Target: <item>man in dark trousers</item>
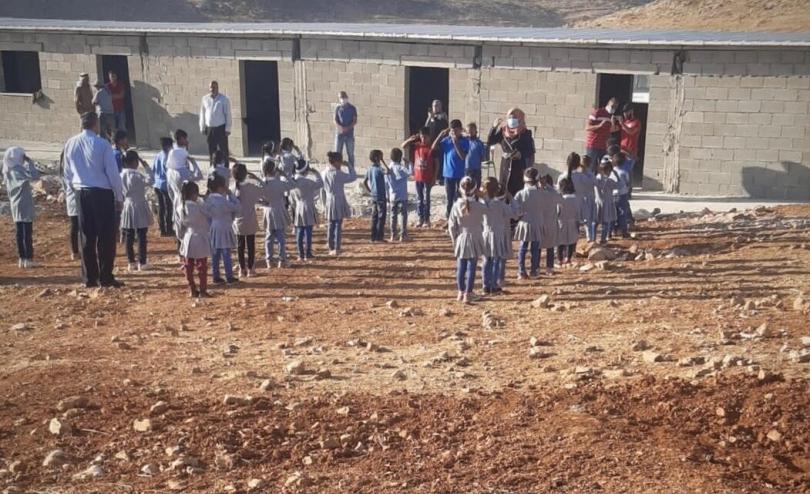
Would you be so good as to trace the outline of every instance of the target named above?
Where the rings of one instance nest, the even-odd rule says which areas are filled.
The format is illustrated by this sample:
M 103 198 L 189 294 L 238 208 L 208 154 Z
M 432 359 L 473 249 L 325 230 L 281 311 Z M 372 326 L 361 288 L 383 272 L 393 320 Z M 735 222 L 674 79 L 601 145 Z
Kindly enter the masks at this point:
M 228 137 L 230 135 L 232 123 L 230 103 L 228 98 L 224 94 L 220 94 L 217 81 L 211 81 L 209 88 L 209 93 L 202 97 L 199 119 L 199 124 L 200 130 L 207 138 L 210 164 L 214 166 L 213 155 L 218 148 L 223 152 L 226 160 L 229 158 Z
M 116 212 L 121 209 L 123 201 L 122 184 L 111 145 L 107 140 L 99 136 L 99 118 L 95 112 L 86 112 L 81 117 L 82 132 L 68 140 L 64 148 L 64 177 L 66 184 L 73 189 L 76 198 L 78 211 L 81 248 L 82 278 L 86 287 L 120 287 L 124 284 L 116 280 L 113 275 L 113 270 L 116 247 Z

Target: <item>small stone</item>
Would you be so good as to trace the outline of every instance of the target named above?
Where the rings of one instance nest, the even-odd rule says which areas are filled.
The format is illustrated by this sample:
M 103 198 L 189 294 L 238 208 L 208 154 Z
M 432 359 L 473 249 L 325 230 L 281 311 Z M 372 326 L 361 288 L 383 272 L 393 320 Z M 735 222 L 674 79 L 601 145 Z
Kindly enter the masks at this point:
M 89 405 L 89 401 L 86 397 L 82 396 L 70 396 L 60 401 L 57 405 L 57 410 L 61 412 L 66 411 L 70 409 L 86 409 Z
M 603 369 L 602 373 L 606 379 L 617 379 L 631 375 L 626 369 L 622 368 L 620 369 Z
M 58 467 L 63 465 L 67 463 L 67 459 L 66 455 L 62 449 L 57 449 L 50 452 L 45 458 L 41 466 L 48 467 Z
M 158 471 L 158 468 L 153 464 L 149 463 L 144 465 L 140 468 L 140 472 L 144 475 L 151 476 L 155 475 Z
M 135 419 L 133 423 L 133 429 L 138 432 L 147 432 L 151 431 L 153 427 L 152 423 L 150 419 Z
M 289 475 L 285 481 L 285 487 L 291 487 L 295 486 L 300 487 L 305 487 L 311 484 L 308 477 L 304 473 L 297 471 L 290 475 Z
M 544 359 L 552 357 L 553 355 L 552 353 L 546 352 L 539 347 L 533 347 L 535 346 L 529 348 L 528 355 L 530 359 Z
M 261 479 L 257 479 L 255 478 L 250 480 L 249 480 L 247 484 L 248 488 L 249 491 L 253 491 L 260 490 L 265 487 L 265 481 Z
M 27 323 L 19 323 L 12 325 L 10 328 L 11 331 L 20 332 L 24 332 L 29 331 L 33 328 Z
M 104 472 L 101 466 L 97 465 L 92 465 L 86 469 L 73 475 L 73 479 L 78 480 L 85 480 L 97 478 L 103 476 Z
M 168 403 L 163 401 L 159 401 L 150 407 L 150 415 L 154 416 L 156 415 L 160 415 L 168 411 L 169 407 Z
M 579 271 L 582 272 L 588 272 L 594 269 L 595 265 L 591 263 L 587 263 L 581 266 L 580 265 Z
M 223 399 L 223 404 L 227 406 L 247 406 L 251 404 L 252 400 L 250 397 L 243 397 L 231 395 L 225 395 Z
M 769 328 L 769 326 L 767 322 L 766 322 L 757 327 L 755 331 L 755 332 L 759 337 L 764 338 L 769 338 L 773 337 L 772 331 Z
M 664 362 L 664 357 L 660 354 L 654 351 L 647 350 L 642 353 L 642 358 L 644 362 L 651 363 Z
M 337 414 L 343 416 L 348 416 L 350 413 L 350 408 L 347 406 L 343 406 L 345 407 L 338 408 L 336 411 Z
M 332 376 L 331 371 L 327 368 L 319 368 L 317 372 L 316 373 L 316 379 L 321 380 L 330 379 Z
M 169 490 L 176 491 L 180 491 L 185 489 L 186 487 L 184 483 L 178 480 L 171 479 L 169 480 L 168 480 L 166 484 Z
M 117 341 L 116 347 L 120 350 L 131 350 L 132 348 L 132 346 L 127 343 L 123 341 L 119 341 L 118 343 Z
M 439 311 L 439 315 L 444 317 L 448 317 L 452 315 L 452 311 L 448 308 L 446 307 L 442 307 Z
M 631 349 L 634 351 L 643 351 L 647 350 L 651 348 L 651 345 L 645 340 L 639 340 L 632 345 Z
M 588 260 L 593 262 L 600 261 L 611 261 L 615 259 L 617 255 L 612 249 L 606 248 L 598 247 L 591 250 L 588 254 Z
M 548 308 L 551 302 L 551 298 L 548 294 L 544 294 L 539 297 L 531 302 L 532 307 L 537 308 Z
M 401 369 L 398 369 L 392 373 L 391 377 L 394 379 L 402 381 L 407 379 L 407 375 L 405 371 Z
M 262 381 L 259 387 L 260 391 L 268 391 L 276 386 L 276 383 L 271 379 L 267 379 Z
M 791 359 L 794 363 L 806 363 L 810 362 L 810 349 L 806 348 L 798 351 L 791 351 L 789 355 Z
M 399 306 L 398 302 L 395 300 L 390 300 L 386 302 L 386 306 L 391 309 L 398 308 Z
M 285 367 L 286 372 L 291 375 L 301 375 L 306 373 L 306 367 L 302 360 L 295 360 L 288 363 Z
M 339 440 L 333 437 L 331 437 L 321 441 L 320 444 L 321 448 L 329 450 L 333 449 L 337 449 L 341 447 Z
M 115 460 L 116 459 L 124 462 L 128 462 L 132 460 L 130 456 L 126 451 L 123 450 L 118 452 L 114 455 Z
M 689 367 L 697 365 L 703 365 L 706 360 L 704 356 L 692 356 L 688 357 L 684 357 L 678 361 L 678 366 L 685 367 Z
M 778 442 L 782 439 L 782 435 L 779 431 L 775 429 L 771 429 L 767 434 L 767 438 L 771 441 L 774 442 Z
M 52 418 L 49 423 L 49 431 L 51 434 L 59 436 L 70 433 L 72 429 L 68 423 L 61 421 L 57 418 Z
M 810 336 L 803 336 L 800 341 L 802 346 L 805 347 L 810 347 Z

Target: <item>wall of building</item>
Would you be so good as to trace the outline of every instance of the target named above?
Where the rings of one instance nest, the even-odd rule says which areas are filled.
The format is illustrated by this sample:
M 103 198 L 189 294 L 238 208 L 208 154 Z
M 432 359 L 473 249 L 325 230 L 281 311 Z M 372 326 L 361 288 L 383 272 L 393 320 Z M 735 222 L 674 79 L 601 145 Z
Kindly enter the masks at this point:
M 243 102 L 239 60 L 273 60 L 278 63 L 281 135 L 290 135 L 314 158 L 322 161 L 334 138 L 333 114 L 338 91 L 346 90 L 359 110 L 356 154 L 362 163 L 371 149 L 397 146 L 406 135 L 407 66 L 446 67 L 449 72 L 451 118 L 478 122 L 482 134 L 513 105 L 523 109 L 536 139 L 537 161 L 544 171 L 561 170 L 569 151 L 584 151 L 584 120 L 595 99 L 598 73 L 648 74 L 650 89 L 644 188 L 691 194 L 714 194 L 810 199 L 810 56 L 804 50 L 719 50 L 629 49 L 500 45 L 474 45 L 314 38 L 301 40 L 256 38 L 148 35 L 109 36 L 0 32 L 0 50 L 39 51 L 44 98 L 35 104 L 28 95 L 0 94 L 0 134 L 11 139 L 61 141 L 77 131 L 78 121 L 73 105 L 73 89 L 79 72 L 97 73 L 98 54 L 128 56 L 138 145 L 157 147 L 159 138 L 180 126 L 191 133 L 193 152 L 205 152 L 204 138 L 198 132 L 199 101 L 213 78 L 232 101 L 234 123 L 230 144 L 236 154 L 244 153 Z

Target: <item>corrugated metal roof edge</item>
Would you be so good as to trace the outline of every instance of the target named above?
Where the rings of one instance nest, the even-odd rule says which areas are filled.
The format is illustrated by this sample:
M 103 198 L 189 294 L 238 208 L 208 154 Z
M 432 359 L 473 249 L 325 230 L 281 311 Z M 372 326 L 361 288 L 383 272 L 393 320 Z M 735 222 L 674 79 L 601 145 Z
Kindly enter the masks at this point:
M 247 28 L 251 23 L 169 23 L 117 21 L 105 21 L 107 25 L 80 25 L 81 22 L 91 23 L 95 21 L 6 18 L 0 17 L 0 31 L 39 31 L 59 33 L 76 33 L 108 35 L 112 33 L 137 35 L 160 34 L 184 34 L 195 35 L 299 37 L 303 36 L 372 39 L 402 39 L 411 40 L 506 43 L 566 45 L 671 47 L 675 46 L 710 47 L 810 47 L 810 33 L 756 33 L 668 31 L 641 31 L 581 30 L 570 28 L 523 28 L 461 26 L 466 29 L 523 31 L 529 29 L 537 32 L 538 36 L 479 36 L 467 34 L 440 34 L 405 32 L 387 32 L 373 31 L 381 24 L 368 24 L 369 31 L 278 27 L 274 26 L 319 25 L 315 23 L 256 23 L 260 28 Z M 615 38 L 561 37 L 540 37 L 543 31 L 555 33 L 569 31 L 573 34 L 595 33 L 619 36 Z M 424 25 L 430 29 L 448 27 L 456 29 L 460 26 Z M 734 37 L 747 35 L 757 39 L 733 39 Z M 672 39 L 655 38 L 671 34 Z M 650 35 L 646 40 L 635 36 Z M 766 35 L 783 39 L 766 39 Z M 235 29 L 222 29 L 230 25 Z M 710 39 L 711 37 L 727 39 Z

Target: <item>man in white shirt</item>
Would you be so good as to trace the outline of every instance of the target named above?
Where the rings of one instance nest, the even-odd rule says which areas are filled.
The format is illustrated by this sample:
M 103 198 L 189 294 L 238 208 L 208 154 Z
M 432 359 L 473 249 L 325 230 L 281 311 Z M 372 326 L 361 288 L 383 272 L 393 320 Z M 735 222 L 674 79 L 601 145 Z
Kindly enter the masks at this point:
M 209 152 L 209 158 L 213 164 L 213 154 L 218 149 L 222 150 L 226 157 L 229 157 L 228 138 L 230 134 L 232 122 L 230 104 L 229 99 L 223 94 L 219 93 L 218 85 L 217 81 L 211 81 L 209 88 L 209 93 L 202 98 L 199 120 L 200 131 L 207 137 L 208 148 Z

